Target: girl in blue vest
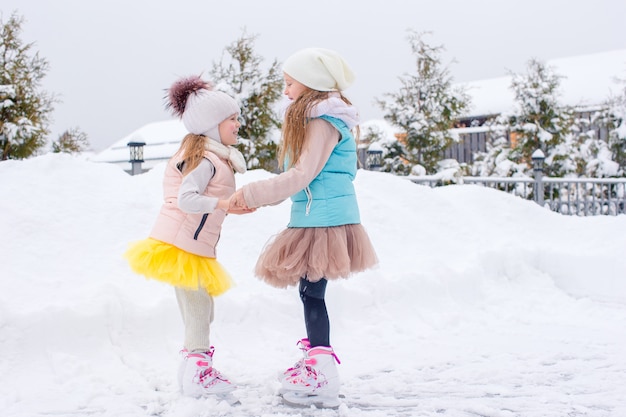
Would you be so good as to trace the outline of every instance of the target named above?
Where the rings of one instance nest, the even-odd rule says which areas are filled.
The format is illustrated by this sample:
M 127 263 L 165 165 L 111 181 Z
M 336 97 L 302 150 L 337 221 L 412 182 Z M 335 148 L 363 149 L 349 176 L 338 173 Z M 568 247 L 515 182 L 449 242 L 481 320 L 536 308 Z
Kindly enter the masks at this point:
M 259 258 L 255 270 L 257 276 L 274 286 L 282 288 L 297 284 L 303 305 L 307 337 L 298 342 L 305 356 L 282 375 L 282 391 L 285 402 L 306 405 L 314 404 L 329 407 L 338 407 L 339 380 L 336 364 L 338 360 L 331 346 L 329 319 L 325 301 L 325 293 L 328 280 L 347 277 L 354 273 L 373 267 L 378 261 L 375 251 L 361 222 L 353 181 L 357 172 L 357 149 L 353 129 L 357 128 L 359 122 L 357 109 L 341 94 L 354 80 L 353 73 L 346 63 L 335 51 L 319 48 L 308 48 L 293 54 L 284 63 L 285 94 L 291 101 L 286 111 L 283 126 L 280 160 L 285 172 L 272 178 L 248 184 L 237 191 L 232 200 L 239 208 L 253 208 L 275 204 L 290 197 L 292 201 L 290 221 L 287 228 L 270 241 Z

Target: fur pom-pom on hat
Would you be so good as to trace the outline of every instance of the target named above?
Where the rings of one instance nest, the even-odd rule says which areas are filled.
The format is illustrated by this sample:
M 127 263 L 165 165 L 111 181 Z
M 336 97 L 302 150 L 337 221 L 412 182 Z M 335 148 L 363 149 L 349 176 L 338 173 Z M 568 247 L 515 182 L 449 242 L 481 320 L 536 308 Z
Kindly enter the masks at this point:
M 199 76 L 195 75 L 179 79 L 168 89 L 166 107 L 175 116 L 180 118 L 188 131 L 193 134 L 202 135 L 221 143 L 218 126 L 223 121 L 234 114 L 240 114 L 240 107 L 235 100 L 224 92 L 213 90 L 213 84 L 204 80 Z
M 206 81 L 202 80 L 200 76 L 188 76 L 177 81 L 169 88 L 167 96 L 166 109 L 171 110 L 174 116 L 178 117 L 182 117 L 187 103 L 188 97 L 202 89 L 211 90 L 213 89 L 213 85 Z
M 355 76 L 351 69 L 343 58 L 336 52 L 332 50 L 321 48 L 307 48 L 297 52 L 292 55 L 284 62 L 283 69 L 285 73 L 302 84 L 312 89 L 319 91 L 342 91 L 346 89 L 353 83 Z

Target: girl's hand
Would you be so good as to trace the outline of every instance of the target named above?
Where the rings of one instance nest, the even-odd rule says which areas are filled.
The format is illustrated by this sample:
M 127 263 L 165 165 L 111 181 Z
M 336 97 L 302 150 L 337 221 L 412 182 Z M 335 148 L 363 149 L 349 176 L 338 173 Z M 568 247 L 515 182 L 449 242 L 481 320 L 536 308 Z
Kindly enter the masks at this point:
M 256 211 L 256 208 L 250 208 L 246 205 L 242 195 L 241 197 L 241 201 L 236 197 L 237 193 L 233 194 L 228 200 L 221 200 L 218 203 L 218 207 L 221 202 L 229 203 L 225 209 L 227 213 L 236 214 L 243 214 L 250 213 Z M 242 194 L 239 190 L 238 193 Z
M 232 204 L 238 207 L 246 207 L 247 209 L 247 205 L 244 198 L 242 189 L 239 189 L 231 196 L 231 200 L 234 202 Z

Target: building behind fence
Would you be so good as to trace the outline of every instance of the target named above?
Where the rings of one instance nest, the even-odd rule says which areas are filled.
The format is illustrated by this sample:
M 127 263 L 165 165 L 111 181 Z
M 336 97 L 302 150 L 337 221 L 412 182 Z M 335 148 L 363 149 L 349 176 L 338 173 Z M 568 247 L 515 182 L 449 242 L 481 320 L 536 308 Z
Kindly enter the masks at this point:
M 473 127 L 462 127 L 451 130 L 459 138 L 456 142 L 452 144 L 443 152 L 442 159 L 455 159 L 461 164 L 472 164 L 474 161 L 474 155 L 479 152 L 486 152 L 486 146 L 489 140 L 490 130 L 486 123 L 496 115 L 484 115 L 459 120 L 459 124 Z M 604 141 L 608 141 L 608 128 L 605 126 L 599 126 L 592 123 L 593 116 L 597 110 L 584 109 L 580 109 L 576 114 L 577 119 L 586 119 L 589 123 L 584 131 L 593 131 L 596 138 Z M 507 139 L 510 144 L 512 142 L 510 136 L 507 132 Z

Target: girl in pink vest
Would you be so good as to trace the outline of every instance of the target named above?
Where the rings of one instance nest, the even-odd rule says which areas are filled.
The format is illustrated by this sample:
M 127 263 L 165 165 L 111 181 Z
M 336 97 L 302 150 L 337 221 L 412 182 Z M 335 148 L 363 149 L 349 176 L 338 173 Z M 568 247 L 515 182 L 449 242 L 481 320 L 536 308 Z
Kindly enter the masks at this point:
M 227 393 L 235 388 L 230 381 L 213 367 L 213 347 L 210 342 L 210 328 L 214 315 L 213 297 L 221 294 L 230 288 L 232 282 L 229 275 L 216 259 L 216 247 L 226 213 L 241 213 L 247 210 L 229 209 L 231 197 L 235 190 L 234 170 L 242 174 L 246 169 L 244 157 L 232 146 L 237 143 L 240 124 L 238 120 L 240 109 L 236 101 L 225 93 L 213 90 L 213 86 L 196 75 L 178 80 L 169 90 L 167 106 L 175 116 L 180 117 L 189 132 L 182 141 L 179 149 L 166 166 L 163 183 L 164 201 L 149 237 L 130 246 L 125 255 L 134 272 L 173 285 L 185 328 L 185 337 L 178 382 L 184 395 L 197 397 L 202 395 Z

